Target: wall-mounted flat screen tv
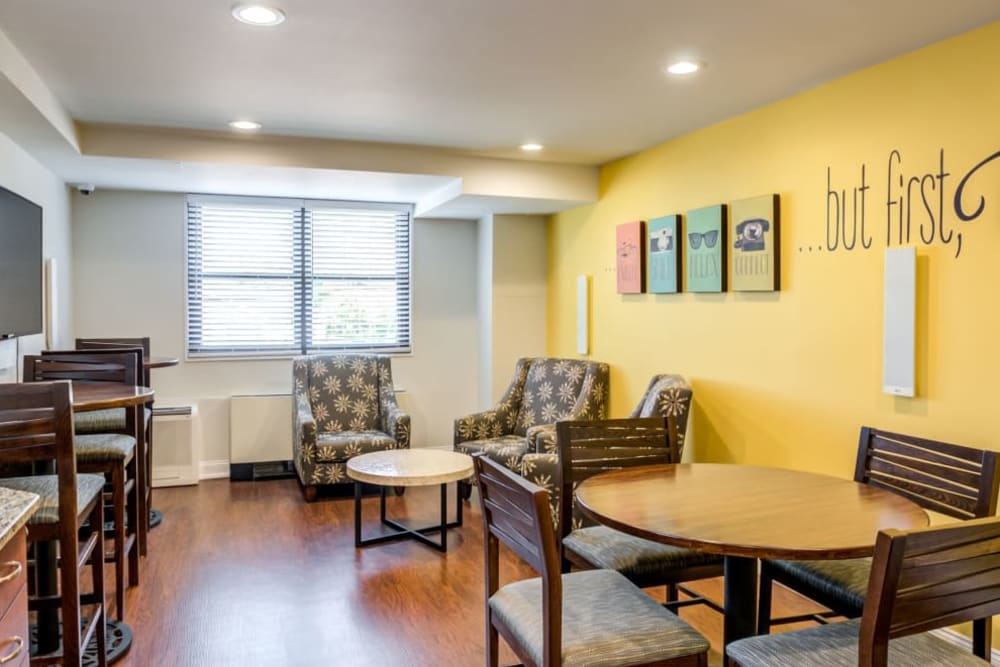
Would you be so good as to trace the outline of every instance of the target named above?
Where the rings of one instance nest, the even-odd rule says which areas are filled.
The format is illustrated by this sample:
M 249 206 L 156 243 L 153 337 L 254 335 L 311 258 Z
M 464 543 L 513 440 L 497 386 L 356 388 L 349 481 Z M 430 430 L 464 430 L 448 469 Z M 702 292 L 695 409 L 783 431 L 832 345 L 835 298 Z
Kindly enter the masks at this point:
M 37 334 L 43 332 L 42 231 L 42 210 L 40 206 L 0 186 L 0 338 Z

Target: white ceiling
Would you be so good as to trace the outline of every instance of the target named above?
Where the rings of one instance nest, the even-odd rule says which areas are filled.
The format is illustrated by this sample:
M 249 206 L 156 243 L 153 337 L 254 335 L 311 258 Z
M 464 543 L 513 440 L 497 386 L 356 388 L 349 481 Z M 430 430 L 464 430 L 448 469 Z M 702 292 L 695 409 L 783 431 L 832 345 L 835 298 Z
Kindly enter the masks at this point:
M 234 117 L 259 120 L 272 134 L 437 146 L 479 155 L 596 165 L 787 96 L 836 77 L 1000 18 L 998 0 L 687 0 L 503 0 L 279 0 L 289 19 L 274 29 L 246 26 L 230 18 L 231 0 L 61 0 L 5 0 L 0 3 L 0 27 L 77 121 L 218 130 Z M 703 73 L 688 79 L 666 77 L 660 67 L 681 56 L 706 62 Z M 546 144 L 543 154 L 529 158 L 515 148 L 528 140 Z

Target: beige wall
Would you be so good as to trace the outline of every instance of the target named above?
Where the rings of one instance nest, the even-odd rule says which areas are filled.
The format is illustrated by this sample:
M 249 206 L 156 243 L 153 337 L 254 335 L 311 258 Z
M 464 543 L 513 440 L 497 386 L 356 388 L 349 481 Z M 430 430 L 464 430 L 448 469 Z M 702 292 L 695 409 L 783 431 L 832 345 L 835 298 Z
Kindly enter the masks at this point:
M 228 397 L 234 394 L 289 393 L 291 378 L 290 359 L 262 360 L 184 361 L 184 242 L 185 198 L 183 194 L 99 190 L 88 198 L 74 193 L 74 295 L 76 306 L 74 333 L 78 336 L 151 336 L 154 355 L 180 356 L 180 366 L 154 371 L 153 384 L 159 399 L 177 398 L 198 401 L 203 426 L 203 462 L 219 462 L 228 459 Z M 413 226 L 413 353 L 393 357 L 394 382 L 407 393 L 401 399 L 411 415 L 414 447 L 451 445 L 452 419 L 474 409 L 477 383 L 476 276 L 476 223 L 418 219 Z
M 56 268 L 55 299 L 55 330 L 53 340 L 54 345 L 65 344 L 70 338 L 72 323 L 72 302 L 70 296 L 71 272 L 69 193 L 60 179 L 50 172 L 5 135 L 0 132 L 0 185 L 34 202 L 43 208 L 43 257 L 53 260 Z M 13 344 L 15 353 L 19 351 L 21 357 L 26 353 L 34 353 L 45 346 L 45 335 L 35 335 L 4 343 L 0 356 Z M 10 380 L 15 379 L 0 370 L 0 377 Z M 16 367 L 21 367 L 18 359 Z
M 495 215 L 493 224 L 492 297 L 492 336 L 491 359 L 493 400 L 497 399 L 508 385 L 517 359 L 526 356 L 544 356 L 546 352 L 547 262 L 547 219 L 543 216 Z

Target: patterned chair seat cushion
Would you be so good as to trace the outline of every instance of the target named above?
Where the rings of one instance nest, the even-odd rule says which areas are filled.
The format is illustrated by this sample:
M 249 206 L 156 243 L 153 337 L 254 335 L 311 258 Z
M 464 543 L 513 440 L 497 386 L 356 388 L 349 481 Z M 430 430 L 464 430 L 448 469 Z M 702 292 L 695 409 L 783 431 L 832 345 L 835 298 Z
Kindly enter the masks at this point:
M 454 447 L 455 451 L 467 454 L 471 456 L 480 453 L 516 472 L 520 472 L 521 466 L 521 461 L 528 449 L 528 444 L 524 437 L 519 435 L 508 434 L 503 436 L 479 440 L 472 440 L 456 443 Z
M 0 486 L 17 490 L 34 493 L 40 496 L 40 502 L 37 511 L 28 521 L 28 525 L 52 524 L 58 522 L 58 477 L 54 475 L 36 475 L 35 476 L 4 478 L 0 480 Z M 101 494 L 105 484 L 103 475 L 77 474 L 77 515 L 95 498 Z
M 133 455 L 136 445 L 136 440 L 131 436 L 112 433 L 97 433 L 99 434 L 79 435 L 75 436 L 75 447 L 77 462 L 82 463 L 101 463 L 113 461 L 127 461 Z
M 864 604 L 872 561 L 871 557 L 850 559 L 821 561 L 790 561 L 778 560 L 770 561 L 771 567 L 806 583 L 813 588 L 822 591 L 836 600 L 840 601 L 839 610 L 854 609 L 860 614 Z
M 360 454 L 397 448 L 396 440 L 382 431 L 361 431 L 322 432 L 317 435 L 316 462 L 322 463 L 345 462 L 351 458 Z
M 606 570 L 590 570 L 563 575 L 563 600 L 562 653 L 564 666 L 613 667 L 663 660 L 705 652 L 709 643 L 682 620 L 659 605 L 618 573 Z M 517 642 L 527 650 L 537 664 L 542 664 L 543 636 L 542 584 L 540 579 L 535 578 L 504 585 L 489 601 L 491 610 L 512 632 Z
M 633 536 L 605 526 L 591 526 L 571 531 L 563 540 L 563 545 L 566 550 L 578 555 L 595 567 L 614 570 L 623 574 L 631 581 L 641 585 L 647 580 L 652 585 L 664 582 L 664 573 L 674 572 L 679 569 L 704 565 L 708 566 L 722 563 L 722 557 L 693 550 L 659 543 Z
M 126 428 L 126 415 L 125 408 L 111 408 L 107 409 L 84 412 L 74 414 L 74 431 L 78 434 L 89 434 L 121 431 Z M 152 418 L 152 411 L 148 408 L 144 409 L 146 423 Z
M 741 667 L 858 667 L 858 640 L 860 618 L 849 621 L 776 634 L 756 636 L 730 643 L 727 647 L 729 657 L 735 659 Z M 989 664 L 962 648 L 930 634 L 924 633 L 889 640 L 888 664 L 893 666 L 948 667 L 971 667 Z

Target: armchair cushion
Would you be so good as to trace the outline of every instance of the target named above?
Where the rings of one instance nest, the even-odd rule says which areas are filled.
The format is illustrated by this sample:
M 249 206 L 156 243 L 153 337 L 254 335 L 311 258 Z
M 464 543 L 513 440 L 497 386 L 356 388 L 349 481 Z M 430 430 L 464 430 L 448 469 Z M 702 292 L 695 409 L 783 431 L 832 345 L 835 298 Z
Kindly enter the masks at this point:
M 370 452 L 397 448 L 395 439 L 380 431 L 369 430 L 367 431 L 347 431 L 339 433 L 322 432 L 317 437 L 316 461 L 320 463 L 345 462 L 354 456 Z

